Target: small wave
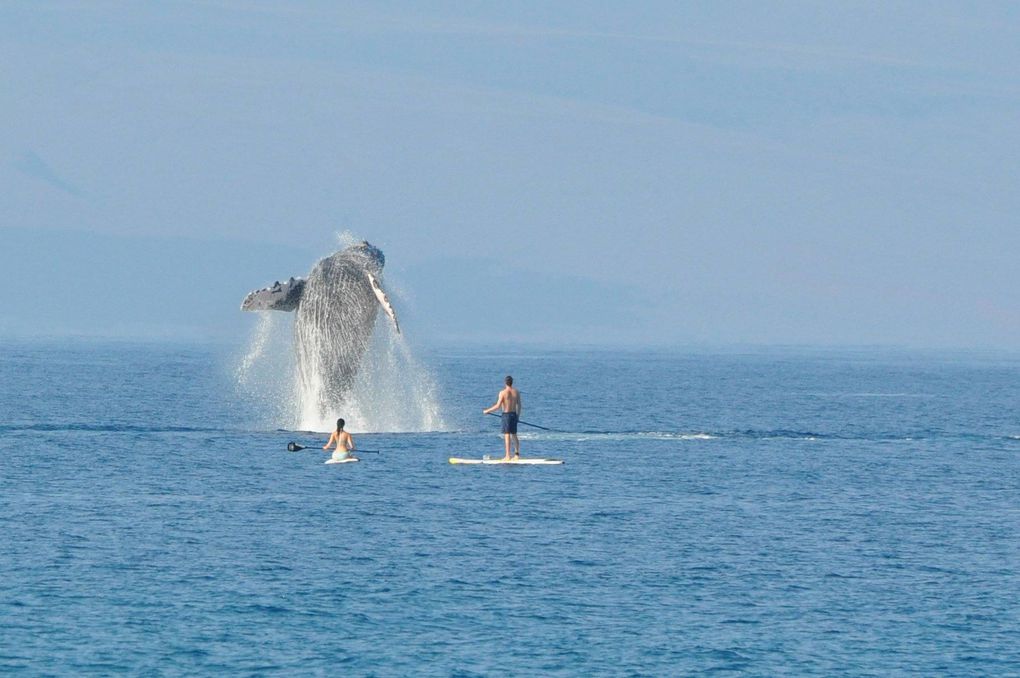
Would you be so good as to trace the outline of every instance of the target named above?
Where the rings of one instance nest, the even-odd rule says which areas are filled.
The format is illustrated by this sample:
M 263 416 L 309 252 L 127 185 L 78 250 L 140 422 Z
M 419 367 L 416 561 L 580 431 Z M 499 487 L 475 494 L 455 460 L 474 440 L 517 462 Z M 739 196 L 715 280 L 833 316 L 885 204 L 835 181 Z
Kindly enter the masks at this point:
M 617 441 L 638 439 L 671 441 L 680 440 L 713 440 L 721 437 L 717 435 L 703 432 L 624 431 L 620 432 L 585 431 L 577 432 L 551 432 L 547 433 L 535 432 L 521 433 L 520 438 L 525 439 L 558 440 L 566 440 L 582 442 L 591 441 Z
M 228 432 L 228 429 L 203 427 L 172 426 L 157 427 L 123 424 L 26 424 L 0 425 L 0 432 L 106 432 L 139 433 L 217 433 Z
M 852 392 L 848 393 L 805 393 L 804 395 L 812 397 L 829 398 L 931 398 L 936 397 L 932 394 L 920 393 L 892 392 L 892 393 L 879 392 Z
M 604 431 L 550 432 L 531 431 L 519 433 L 522 439 L 543 440 L 558 440 L 583 442 L 590 441 L 655 440 L 664 441 L 705 441 L 723 439 L 752 439 L 756 440 L 779 439 L 802 440 L 845 439 L 846 436 L 791 430 L 759 430 L 745 429 L 725 432 L 674 431 L 628 431 L 608 432 Z
M 756 429 L 739 429 L 737 430 L 712 432 L 698 431 L 622 431 L 616 432 L 594 431 L 562 432 L 522 432 L 519 437 L 526 439 L 586 441 L 595 440 L 613 441 L 620 440 L 703 441 L 726 439 L 770 440 L 775 439 L 812 441 L 865 439 L 876 440 L 899 440 L 905 438 L 867 437 L 834 433 L 825 433 L 787 429 L 760 430 Z
M 744 430 L 733 431 L 733 435 L 737 437 L 748 438 L 760 440 L 765 439 L 780 439 L 803 440 L 814 441 L 828 439 L 845 439 L 845 436 L 834 434 L 823 434 L 815 432 L 782 429 L 770 430 L 760 430 L 746 429 Z

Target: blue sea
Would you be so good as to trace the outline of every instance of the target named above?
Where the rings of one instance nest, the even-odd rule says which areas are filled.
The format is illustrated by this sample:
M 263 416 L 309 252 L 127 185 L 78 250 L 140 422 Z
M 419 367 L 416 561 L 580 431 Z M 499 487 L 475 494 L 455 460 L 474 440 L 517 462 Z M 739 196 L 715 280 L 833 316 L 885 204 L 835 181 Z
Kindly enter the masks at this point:
M 84 341 L 5 341 L 0 352 L 0 672 L 31 675 L 186 674 L 441 676 L 550 675 L 1020 676 L 1020 355 L 794 348 L 667 351 L 509 349 L 434 349 L 417 355 L 434 379 L 445 430 L 426 432 L 352 432 L 365 453 L 360 464 L 324 465 L 323 434 L 288 430 L 236 388 L 236 350 L 222 346 Z M 447 458 L 503 454 L 498 419 L 484 416 L 509 372 L 525 398 L 523 420 L 554 430 L 521 427 L 523 454 L 564 458 L 562 467 L 451 466 Z M 290 440 L 311 447 L 288 453 Z

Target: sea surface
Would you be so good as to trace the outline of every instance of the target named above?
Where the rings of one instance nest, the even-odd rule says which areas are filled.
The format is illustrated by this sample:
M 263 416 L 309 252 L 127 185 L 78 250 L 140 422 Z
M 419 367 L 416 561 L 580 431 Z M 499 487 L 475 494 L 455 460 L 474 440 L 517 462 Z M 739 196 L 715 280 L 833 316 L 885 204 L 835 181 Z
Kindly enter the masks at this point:
M 295 431 L 264 413 L 234 382 L 239 352 L 227 346 L 8 340 L 0 344 L 0 673 L 33 675 L 184 674 L 483 676 L 497 675 L 1020 676 L 1020 355 L 819 349 L 664 351 L 550 350 L 535 348 L 434 350 L 417 356 L 435 380 L 444 431 L 353 431 L 363 462 L 325 466 L 324 434 Z M 498 420 L 480 412 L 494 401 L 507 372 L 524 394 L 524 421 L 554 430 L 521 427 L 524 455 L 563 458 L 562 467 L 451 466 L 447 457 L 503 453 Z M 288 453 L 290 440 L 311 447 Z

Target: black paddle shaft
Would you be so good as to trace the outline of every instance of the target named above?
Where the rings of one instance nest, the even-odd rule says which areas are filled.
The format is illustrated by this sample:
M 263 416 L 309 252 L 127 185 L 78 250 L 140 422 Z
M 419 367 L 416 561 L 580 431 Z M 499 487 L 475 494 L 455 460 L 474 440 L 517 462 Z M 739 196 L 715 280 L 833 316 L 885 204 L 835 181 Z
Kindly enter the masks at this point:
M 519 419 L 517 423 L 548 431 L 552 431 L 553 429 L 529 423 Z M 489 413 L 491 416 L 500 417 L 501 415 L 491 412 Z
M 289 442 L 287 446 L 287 450 L 293 452 L 300 451 L 308 448 L 306 446 L 301 445 L 294 442 Z M 379 454 L 380 452 L 376 450 L 355 449 L 349 451 L 351 452 L 372 453 Z

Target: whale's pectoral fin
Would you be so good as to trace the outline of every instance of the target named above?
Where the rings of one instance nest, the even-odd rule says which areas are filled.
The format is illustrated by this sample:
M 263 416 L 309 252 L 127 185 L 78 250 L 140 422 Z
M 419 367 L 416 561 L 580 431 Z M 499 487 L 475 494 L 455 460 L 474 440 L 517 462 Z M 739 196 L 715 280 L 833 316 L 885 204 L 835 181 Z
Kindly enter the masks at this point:
M 371 273 L 367 273 L 370 282 L 374 293 L 386 314 L 390 317 L 398 334 L 400 333 L 399 324 L 394 310 L 385 292 L 376 277 Z
M 277 281 L 271 286 L 250 292 L 243 300 L 241 306 L 241 311 L 257 311 L 268 310 L 293 311 L 298 305 L 306 282 L 304 279 L 291 277 L 287 282 L 281 283 Z

